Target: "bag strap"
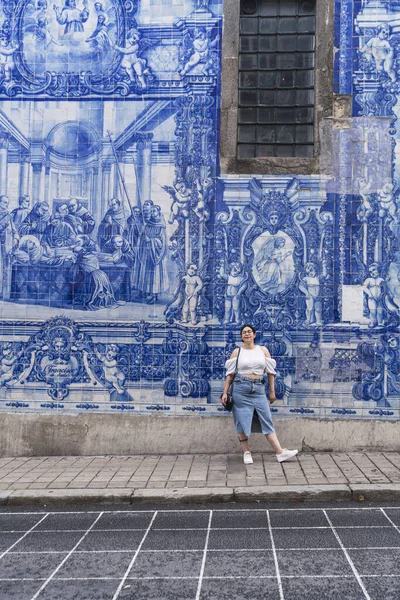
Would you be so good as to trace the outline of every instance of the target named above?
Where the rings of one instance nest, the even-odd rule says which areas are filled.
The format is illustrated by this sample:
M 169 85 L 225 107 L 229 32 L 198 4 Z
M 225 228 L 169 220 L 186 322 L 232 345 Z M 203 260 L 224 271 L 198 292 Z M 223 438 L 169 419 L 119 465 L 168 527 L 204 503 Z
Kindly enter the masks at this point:
M 233 383 L 234 380 L 238 372 L 238 362 L 241 349 L 241 347 L 239 347 L 239 351 L 237 357 L 235 369 L 233 378 L 231 383 Z

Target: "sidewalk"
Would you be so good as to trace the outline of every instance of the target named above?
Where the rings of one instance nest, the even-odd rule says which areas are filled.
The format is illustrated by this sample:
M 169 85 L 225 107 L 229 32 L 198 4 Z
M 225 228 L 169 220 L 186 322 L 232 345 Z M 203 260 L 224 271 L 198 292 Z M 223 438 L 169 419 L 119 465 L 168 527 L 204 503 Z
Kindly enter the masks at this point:
M 19 505 L 94 502 L 209 502 L 256 501 L 337 500 L 400 500 L 400 453 L 361 452 L 357 453 L 314 453 L 302 452 L 295 459 L 279 464 L 273 454 L 253 454 L 254 464 L 247 466 L 243 464 L 241 455 L 195 455 L 66 457 L 0 458 L 0 505 L 15 506 Z

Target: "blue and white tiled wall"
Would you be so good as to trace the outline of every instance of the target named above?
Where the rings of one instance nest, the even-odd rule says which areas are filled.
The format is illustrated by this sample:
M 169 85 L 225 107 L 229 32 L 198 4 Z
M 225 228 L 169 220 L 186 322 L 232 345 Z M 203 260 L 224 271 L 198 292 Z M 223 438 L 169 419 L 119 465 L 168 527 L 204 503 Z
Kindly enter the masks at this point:
M 204 0 L 55 0 L 19 0 L 0 4 L 0 411 L 97 412 L 179 415 L 224 415 L 219 400 L 224 374 L 224 363 L 239 339 L 238 328 L 245 322 L 254 324 L 277 362 L 277 401 L 273 412 L 283 416 L 399 418 L 400 201 L 398 195 L 397 97 L 400 92 L 400 36 L 397 32 L 397 4 L 337 2 L 335 25 L 335 93 L 353 96 L 353 119 L 330 127 L 332 176 L 241 176 L 219 174 L 219 117 L 222 2 Z

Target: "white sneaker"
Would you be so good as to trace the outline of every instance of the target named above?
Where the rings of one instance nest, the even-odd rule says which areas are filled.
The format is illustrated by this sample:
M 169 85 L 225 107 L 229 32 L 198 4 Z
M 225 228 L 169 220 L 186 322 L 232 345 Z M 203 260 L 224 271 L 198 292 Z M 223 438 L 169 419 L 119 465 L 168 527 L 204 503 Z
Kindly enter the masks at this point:
M 246 451 L 245 453 L 244 451 L 243 460 L 244 464 L 253 464 L 253 461 L 252 456 L 250 451 Z
M 283 449 L 282 453 L 280 454 L 276 454 L 276 457 L 278 462 L 282 462 L 287 460 L 297 455 L 298 454 L 298 450 L 293 450 Z

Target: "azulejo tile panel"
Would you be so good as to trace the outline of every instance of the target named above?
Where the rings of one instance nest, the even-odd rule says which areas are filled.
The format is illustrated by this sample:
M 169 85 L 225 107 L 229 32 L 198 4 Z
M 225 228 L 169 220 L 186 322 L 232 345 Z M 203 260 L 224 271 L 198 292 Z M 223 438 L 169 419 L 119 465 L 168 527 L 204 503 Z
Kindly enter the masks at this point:
M 336 40 L 341 46 L 335 74 L 339 94 L 354 94 L 354 117 L 329 131 L 331 176 L 219 176 L 219 127 L 222 3 L 204 0 L 171 2 L 100 0 L 29 1 L 2 3 L 0 23 L 0 411 L 96 412 L 177 415 L 225 415 L 219 401 L 226 360 L 239 340 L 238 329 L 242 323 L 253 322 L 277 362 L 277 415 L 340 418 L 399 418 L 399 373 L 400 239 L 397 185 L 397 68 L 396 7 L 378 19 L 368 4 L 337 3 Z

